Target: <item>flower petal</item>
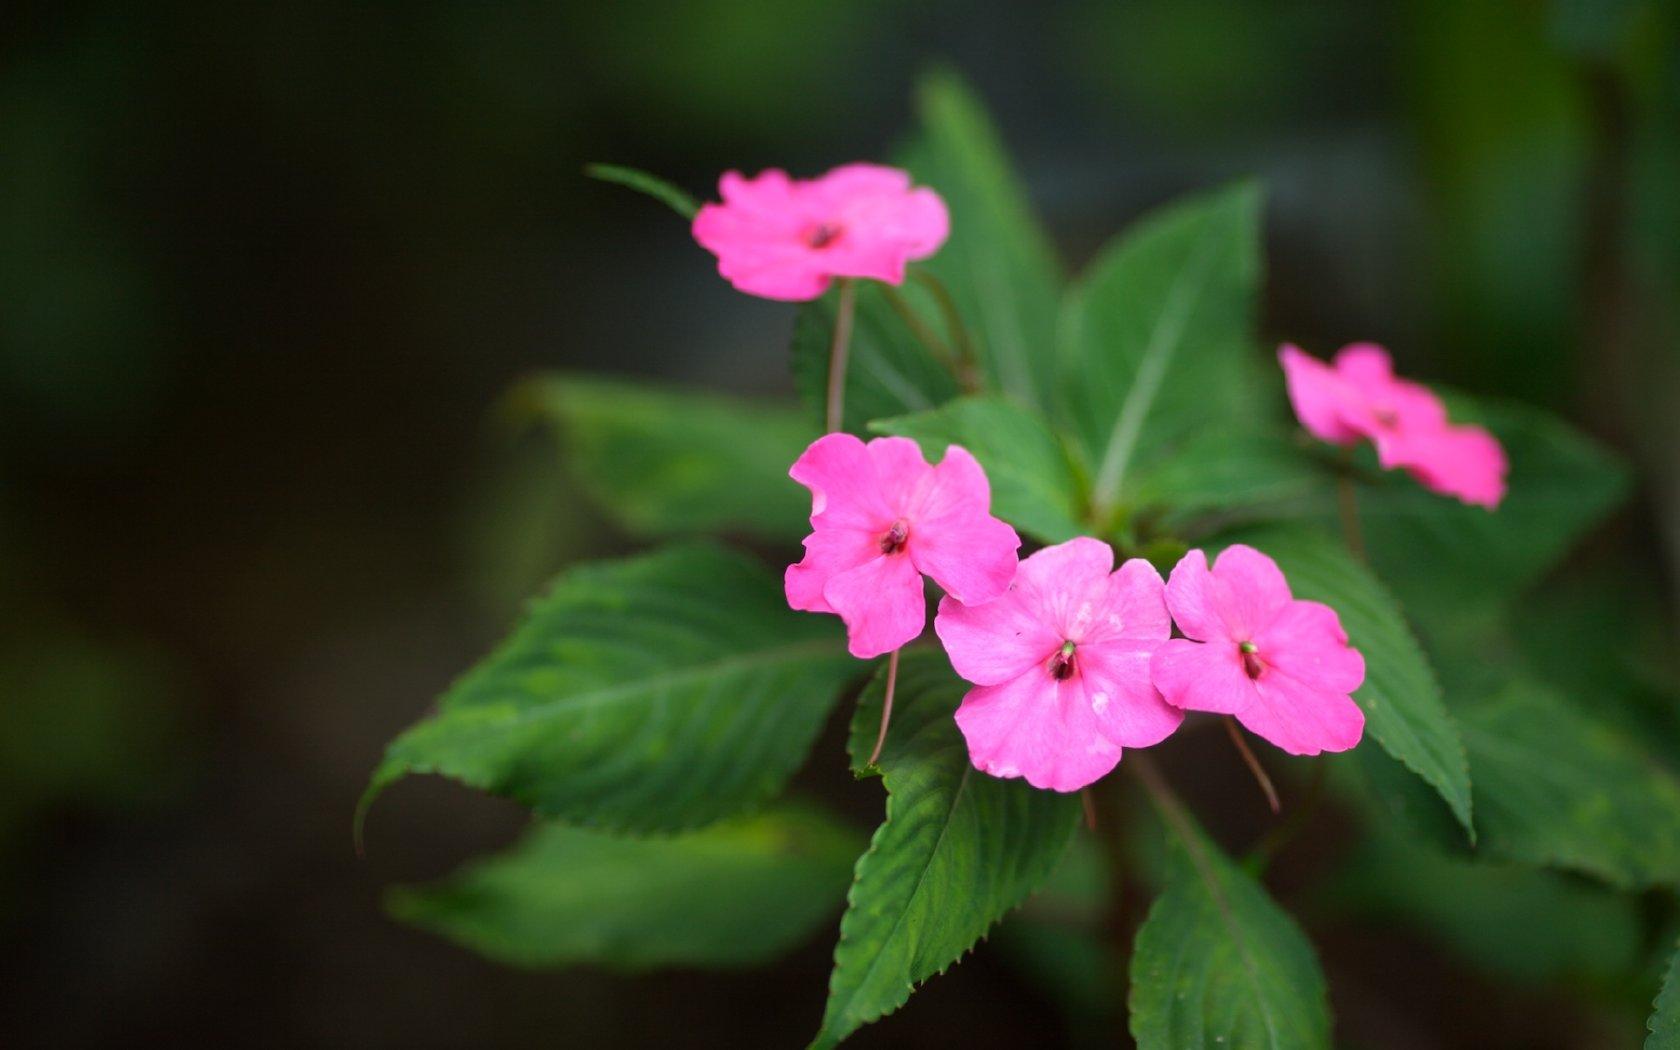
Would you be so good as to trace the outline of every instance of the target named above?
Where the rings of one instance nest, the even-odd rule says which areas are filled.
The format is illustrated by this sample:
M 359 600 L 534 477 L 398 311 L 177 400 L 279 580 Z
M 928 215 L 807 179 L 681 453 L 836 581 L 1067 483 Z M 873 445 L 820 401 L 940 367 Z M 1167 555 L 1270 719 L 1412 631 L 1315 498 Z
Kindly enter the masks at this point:
M 995 685 L 1008 681 L 1049 660 L 1064 641 L 1036 616 L 1017 590 L 1010 589 L 991 602 L 969 606 L 948 595 L 940 600 L 934 627 L 959 677 L 979 685 Z
M 926 604 L 921 577 L 907 557 L 896 554 L 878 556 L 872 560 L 829 579 L 823 589 L 823 596 L 832 609 L 842 617 L 848 629 L 848 650 L 855 657 L 867 659 L 900 648 L 920 635 L 926 620 Z
M 1147 747 L 1160 742 L 1177 729 L 1184 719 L 1183 710 L 1166 703 L 1152 681 L 1150 669 L 1152 655 L 1160 647 L 1161 642 L 1129 639 L 1117 639 L 1102 643 L 1081 645 L 1076 653 L 1078 671 L 1076 679 L 1082 686 L 1100 729 L 1109 740 L 1125 747 Z
M 997 777 L 1023 777 L 1035 787 L 1067 792 L 1081 789 L 1111 771 L 1120 760 L 1121 748 L 1103 735 L 1083 689 L 1074 679 L 1059 681 L 1036 667 L 1003 684 L 973 688 L 965 697 L 954 717 L 968 744 L 970 759 L 977 768 Z
M 864 529 L 885 532 L 891 525 L 895 515 L 884 499 L 874 457 L 862 441 L 849 433 L 831 433 L 815 440 L 792 466 L 789 473 L 793 479 L 811 489 L 813 497 L 811 520 L 813 527 L 819 529 L 830 527 Z
M 1230 714 L 1245 710 L 1257 700 L 1255 685 L 1246 674 L 1236 645 L 1222 640 L 1209 643 L 1202 643 L 1184 639 L 1173 639 L 1162 644 L 1152 655 L 1150 665 L 1151 680 L 1166 702 L 1181 709 Z
M 822 593 L 829 579 L 882 556 L 876 530 L 841 528 L 819 528 L 804 539 L 805 554 L 801 562 L 787 568 L 784 578 L 785 591 L 790 607 L 797 610 L 822 613 L 836 613 Z
M 1496 509 L 1505 496 L 1508 461 L 1504 448 L 1493 435 L 1478 426 L 1449 426 L 1410 447 L 1403 463 L 1420 483 L 1435 492 L 1456 497 L 1465 503 Z
M 1145 559 L 1131 558 L 1106 579 L 1106 597 L 1099 615 L 1093 617 L 1073 639 L 1083 647 L 1118 639 L 1145 640 L 1158 643 L 1171 635 L 1171 618 L 1165 602 L 1165 586 L 1158 571 Z
M 1047 547 L 1020 561 L 1015 584 L 1028 606 L 1063 639 L 1077 638 L 1107 604 L 1110 575 L 1113 569 L 1113 551 L 1107 544 L 1089 537 L 1080 537 Z
M 1267 669 L 1255 683 L 1260 699 L 1235 714 L 1243 726 L 1288 753 L 1299 755 L 1314 755 L 1326 751 L 1335 752 L 1348 750 L 1358 744 L 1362 736 L 1365 719 L 1363 712 L 1345 693 L 1300 681 L 1274 666 Z
M 1294 345 L 1286 344 L 1279 350 L 1279 360 L 1284 371 L 1289 398 L 1297 417 L 1307 431 L 1319 439 L 1338 444 L 1352 444 L 1362 435 L 1343 421 L 1348 394 L 1345 382 L 1330 366 L 1307 354 Z
M 1295 600 L 1255 639 L 1259 656 L 1267 667 L 1275 669 L 1298 681 L 1338 693 L 1350 694 L 1364 682 L 1365 668 L 1362 655 L 1348 645 L 1347 637 L 1334 610 L 1318 602 Z
M 1004 593 L 1015 576 L 1020 538 L 1009 525 L 989 515 L 947 519 L 941 522 L 914 525 L 907 549 L 915 565 L 959 601 L 968 604 L 984 604 Z
M 923 457 L 920 447 L 914 440 L 903 437 L 878 437 L 867 444 L 868 457 L 873 466 L 876 482 L 883 506 L 889 513 L 889 519 L 911 518 L 920 493 L 931 484 L 934 470 Z
M 1265 628 L 1293 599 L 1285 577 L 1273 559 L 1245 544 L 1233 544 L 1225 549 L 1214 562 L 1212 574 L 1226 585 L 1222 596 L 1218 591 L 1224 622 L 1237 640 L 1248 640 Z

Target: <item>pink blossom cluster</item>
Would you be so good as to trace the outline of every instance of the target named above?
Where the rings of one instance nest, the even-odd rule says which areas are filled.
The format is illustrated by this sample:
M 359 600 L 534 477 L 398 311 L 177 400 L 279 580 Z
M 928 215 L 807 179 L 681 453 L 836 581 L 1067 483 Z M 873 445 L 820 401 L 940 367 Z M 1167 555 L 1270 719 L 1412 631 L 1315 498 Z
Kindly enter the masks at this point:
M 1329 606 L 1295 598 L 1275 561 L 1249 546 L 1229 545 L 1211 564 L 1202 549 L 1186 552 L 1165 581 L 1149 562 L 1134 557 L 1117 567 L 1108 544 L 1083 536 L 1018 559 L 1021 540 L 1011 526 L 992 515 L 987 475 L 969 451 L 955 444 L 933 465 L 911 439 L 831 433 L 811 444 L 789 473 L 812 492 L 811 531 L 802 560 L 786 570 L 786 598 L 794 609 L 838 615 L 846 625 L 850 653 L 862 659 L 893 653 L 923 634 L 927 617 L 924 576 L 943 589 L 933 626 L 957 673 L 972 684 L 955 715 L 975 766 L 997 777 L 1022 777 L 1037 788 L 1076 791 L 1112 771 L 1125 749 L 1156 745 L 1177 730 L 1189 710 L 1227 715 L 1289 754 L 1345 751 L 1360 742 L 1366 718 L 1350 695 L 1364 682 L 1365 662 Z M 772 169 L 750 180 L 732 171 L 721 179 L 722 203 L 702 207 L 693 222 L 694 237 L 717 256 L 720 273 L 742 291 L 772 299 L 809 300 L 843 277 L 901 283 L 908 262 L 933 254 L 949 235 L 944 201 L 896 169 L 853 163 L 806 182 Z M 1422 386 L 1394 377 L 1388 353 L 1373 345 L 1348 346 L 1328 365 L 1286 345 L 1279 355 L 1297 417 L 1312 435 L 1343 446 L 1370 439 L 1384 468 L 1407 470 L 1426 487 L 1492 509 L 1504 498 L 1507 462 L 1499 442 L 1479 427 L 1452 424 L 1440 399 Z

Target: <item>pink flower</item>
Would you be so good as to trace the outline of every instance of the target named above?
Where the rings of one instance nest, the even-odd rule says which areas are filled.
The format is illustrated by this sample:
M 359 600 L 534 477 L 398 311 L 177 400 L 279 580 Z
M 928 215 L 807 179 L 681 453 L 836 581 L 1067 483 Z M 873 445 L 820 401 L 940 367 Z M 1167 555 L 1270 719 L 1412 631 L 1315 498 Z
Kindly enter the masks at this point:
M 912 189 L 909 174 L 896 169 L 868 164 L 851 164 L 836 168 L 816 180 L 791 180 L 783 170 L 769 170 L 750 180 L 733 171 L 719 179 L 724 203 L 703 205 L 692 223 L 695 240 L 718 257 L 719 273 L 741 291 L 771 299 L 801 301 L 820 297 L 834 277 L 871 278 L 896 285 L 902 282 L 907 262 L 931 256 L 948 236 L 949 221 L 945 203 L 931 188 Z
M 1042 550 L 1021 561 L 1013 587 L 993 602 L 971 606 L 948 597 L 941 601 L 934 626 L 958 674 L 977 686 L 968 692 L 955 715 L 975 766 L 997 777 L 1023 777 L 1035 787 L 1072 792 L 1095 781 L 1116 767 L 1124 747 L 1145 747 L 1162 741 L 1182 723 L 1183 712 L 1166 704 L 1149 679 L 1150 656 L 1171 634 L 1161 578 L 1148 562 L 1133 558 L 1113 572 L 1113 553 L 1108 544 L 1084 536 Z
M 1389 355 L 1380 347 L 1368 344 L 1349 345 L 1338 353 L 1331 367 L 1291 345 L 1284 345 L 1279 352 L 1291 401 L 1302 425 L 1318 439 L 1349 446 L 1364 438 L 1372 440 L 1384 469 L 1404 468 L 1431 490 L 1493 509 L 1504 497 L 1508 462 L 1500 443 L 1482 427 L 1450 424 L 1442 401 L 1426 387 L 1394 377 Z
M 1304 755 L 1351 749 L 1361 739 L 1365 716 L 1349 695 L 1364 682 L 1364 660 L 1349 644 L 1335 611 L 1320 603 L 1294 599 L 1276 562 L 1253 548 L 1238 544 L 1221 553 L 1210 571 L 1204 551 L 1191 549 L 1173 569 L 1166 587 L 1166 602 L 1181 632 L 1188 637 L 1165 642 L 1151 660 L 1152 680 L 1167 702 L 1183 709 L 1233 714 L 1246 728 L 1290 753 Z
M 831 433 L 813 442 L 790 469 L 790 476 L 813 491 L 812 532 L 804 541 L 806 556 L 786 571 L 785 586 L 789 605 L 798 610 L 838 614 L 847 625 L 851 654 L 866 659 L 898 649 L 918 636 L 926 623 L 923 572 L 960 602 L 985 603 L 1005 591 L 1015 573 L 1020 539 L 1010 526 L 989 514 L 990 485 L 979 463 L 963 447 L 950 445 L 942 462 L 930 467 L 915 441 L 900 437 L 877 438 L 866 444 L 851 434 Z

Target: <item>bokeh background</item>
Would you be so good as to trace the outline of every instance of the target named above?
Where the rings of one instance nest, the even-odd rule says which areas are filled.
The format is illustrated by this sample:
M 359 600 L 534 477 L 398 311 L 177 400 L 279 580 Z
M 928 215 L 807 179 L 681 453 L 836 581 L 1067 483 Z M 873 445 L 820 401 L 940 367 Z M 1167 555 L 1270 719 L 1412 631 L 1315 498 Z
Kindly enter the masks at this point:
M 512 972 L 386 919 L 379 896 L 516 838 L 518 809 L 424 777 L 394 788 L 372 814 L 365 861 L 351 849 L 350 811 L 384 744 L 504 630 L 523 599 L 560 565 L 622 544 L 570 487 L 551 443 L 498 425 L 496 400 L 519 377 L 544 368 L 606 370 L 784 395 L 791 309 L 734 294 L 663 206 L 580 175 L 589 160 L 645 167 L 705 195 L 722 169 L 782 166 L 804 175 L 850 159 L 884 159 L 907 126 L 913 77 L 932 60 L 949 61 L 985 96 L 1071 265 L 1149 205 L 1247 173 L 1269 187 L 1265 332 L 1326 353 L 1354 338 L 1387 342 L 1411 373 L 1552 407 L 1624 452 L 1640 470 L 1635 504 L 1577 560 L 1612 605 L 1647 608 L 1668 647 L 1680 520 L 1680 12 L 1655 0 L 1419 0 L 1415 3 L 780 0 L 585 3 L 8 3 L 0 8 L 0 1046 L 799 1046 L 819 1017 L 830 943 L 826 933 L 773 972 L 632 977 Z M 1350 921 L 1291 894 L 1287 866 L 1278 890 L 1320 944 L 1347 1046 L 1633 1046 L 1640 1013 L 1567 976 L 1498 982 L 1443 945 L 1394 922 Z M 1092 1034 L 1064 1021 L 1056 994 L 988 945 L 856 1042 L 858 1046 L 1052 1046 Z M 820 761 L 801 786 L 870 820 L 879 791 Z M 1238 769 L 1201 790 L 1239 794 L 1232 820 L 1262 816 Z

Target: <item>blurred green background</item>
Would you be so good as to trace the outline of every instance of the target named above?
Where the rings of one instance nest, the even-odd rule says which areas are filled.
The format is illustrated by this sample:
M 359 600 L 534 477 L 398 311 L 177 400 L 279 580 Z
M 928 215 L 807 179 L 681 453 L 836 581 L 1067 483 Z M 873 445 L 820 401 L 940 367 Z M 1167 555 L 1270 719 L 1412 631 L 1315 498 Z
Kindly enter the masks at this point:
M 568 483 L 549 444 L 497 426 L 497 398 L 539 368 L 613 370 L 759 393 L 786 393 L 790 309 L 734 294 L 665 208 L 580 174 L 597 159 L 644 167 L 704 195 L 726 167 L 814 174 L 842 161 L 885 158 L 909 121 L 910 85 L 929 61 L 948 60 L 974 82 L 997 116 L 1047 222 L 1074 264 L 1136 214 L 1181 192 L 1253 172 L 1268 186 L 1266 339 L 1288 337 L 1322 355 L 1353 339 L 1386 342 L 1410 374 L 1553 407 L 1628 454 L 1641 474 L 1636 505 L 1578 557 L 1568 584 L 1616 613 L 1639 609 L 1646 646 L 1669 650 L 1680 518 L 1680 9 L 1651 0 L 1336 5 L 1189 0 L 921 3 L 725 0 L 601 4 L 11 3 L 0 10 L 0 971 L 0 1046 L 263 1046 L 798 1045 L 819 1016 L 831 942 L 822 936 L 771 973 L 621 977 L 508 971 L 385 918 L 381 887 L 433 877 L 518 834 L 519 810 L 424 778 L 395 789 L 372 818 L 365 862 L 351 852 L 348 817 L 383 744 L 499 635 L 523 598 L 560 565 L 619 544 Z M 1640 1014 L 1593 985 L 1606 963 L 1592 929 L 1559 930 L 1581 959 L 1557 972 L 1479 956 L 1454 915 L 1437 915 L 1442 935 L 1292 900 L 1289 867 L 1279 888 L 1321 947 L 1342 1041 L 1357 1047 L 1632 1046 Z M 1002 951 L 988 946 L 855 1041 L 858 1046 L 1052 1046 L 1093 1032 L 1065 1019 L 1066 986 L 1022 980 Z M 820 759 L 801 786 L 869 820 L 879 791 Z M 1578 645 L 1539 605 L 1534 636 Z M 1239 771 L 1229 783 L 1239 818 L 1254 806 Z

